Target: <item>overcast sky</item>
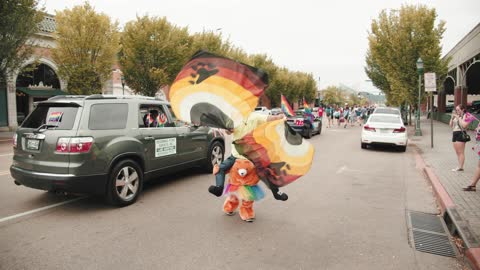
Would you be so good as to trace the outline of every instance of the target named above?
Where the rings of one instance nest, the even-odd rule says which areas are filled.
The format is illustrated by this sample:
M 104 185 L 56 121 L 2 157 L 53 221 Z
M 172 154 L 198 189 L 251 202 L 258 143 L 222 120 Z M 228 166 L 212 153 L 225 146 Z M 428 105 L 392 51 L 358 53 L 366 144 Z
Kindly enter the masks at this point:
M 364 71 L 365 55 L 368 45 L 367 37 L 371 21 L 377 18 L 380 11 L 384 9 L 398 9 L 403 4 L 424 4 L 437 9 L 438 19 L 446 21 L 446 29 L 442 42 L 444 55 L 480 22 L 480 0 L 406 1 L 384 0 L 365 1 L 351 0 L 339 0 L 329 1 L 313 0 L 277 1 L 243 0 L 165 0 L 160 1 L 144 0 L 89 0 L 96 10 L 107 14 L 122 25 L 131 20 L 135 20 L 136 15 L 165 16 L 169 22 L 179 26 L 188 26 L 191 33 L 207 30 L 219 31 L 223 36 L 248 53 L 267 53 L 278 66 L 285 66 L 291 70 L 312 73 L 317 80 L 320 78 L 320 87 L 343 84 L 360 90 L 375 91 Z M 85 0 L 40 0 L 51 15 L 56 11 L 82 4 Z

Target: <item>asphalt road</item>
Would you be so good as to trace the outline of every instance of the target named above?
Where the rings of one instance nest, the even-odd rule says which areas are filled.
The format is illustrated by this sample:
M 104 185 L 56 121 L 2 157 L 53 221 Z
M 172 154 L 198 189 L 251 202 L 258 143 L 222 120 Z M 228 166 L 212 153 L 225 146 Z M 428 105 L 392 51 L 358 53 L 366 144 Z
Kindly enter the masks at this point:
M 77 197 L 60 196 L 15 185 L 8 171 L 12 156 L 10 144 L 0 144 L 0 269 L 395 269 L 459 269 L 459 263 L 455 259 L 418 252 L 411 248 L 409 240 L 410 231 L 407 220 L 407 211 L 412 210 L 430 213 L 438 212 L 426 181 L 416 168 L 412 148 L 403 153 L 385 149 L 360 150 L 360 127 L 324 129 L 322 134 L 309 140 L 317 148 L 311 172 L 296 182 L 282 189 L 290 198 L 285 202 L 276 201 L 268 192 L 266 199 L 255 205 L 257 220 L 252 223 L 243 222 L 238 216 L 225 216 L 221 211 L 223 200 L 208 194 L 207 187 L 215 181 L 211 175 L 192 170 L 160 179 L 146 184 L 143 195 L 135 205 L 121 208 L 106 206 L 101 198 L 89 197 L 70 202 Z M 41 209 L 61 202 L 68 203 L 44 210 Z M 24 212 L 33 210 L 30 214 Z

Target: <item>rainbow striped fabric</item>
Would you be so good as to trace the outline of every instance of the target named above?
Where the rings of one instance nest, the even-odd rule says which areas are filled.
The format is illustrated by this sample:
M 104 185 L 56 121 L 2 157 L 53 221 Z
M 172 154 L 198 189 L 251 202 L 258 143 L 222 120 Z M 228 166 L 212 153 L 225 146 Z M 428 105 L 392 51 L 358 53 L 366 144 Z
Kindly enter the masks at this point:
M 229 184 L 228 184 L 224 190 L 224 195 L 231 193 L 236 193 L 242 200 L 249 201 L 258 201 L 264 198 L 265 194 L 263 190 L 259 185 L 249 186 L 244 185 L 240 186 Z
M 255 108 L 268 83 L 268 76 L 264 71 L 233 60 L 204 51 L 198 51 L 182 69 L 173 83 L 169 91 L 170 102 L 175 115 L 183 121 L 201 125 L 226 129 L 231 129 L 241 124 Z
M 306 101 L 304 97 L 303 100 L 303 106 L 305 111 L 305 115 L 308 120 L 309 120 L 311 124 L 313 124 L 315 116 L 314 118 L 314 116 L 312 112 L 312 110 Z
M 50 123 L 55 122 L 61 122 L 62 116 L 63 116 L 63 112 L 51 112 L 48 117 L 48 121 L 46 121 Z
M 306 101 L 304 97 L 303 100 L 303 105 L 304 109 L 310 109 L 310 107 Z
M 295 114 L 288 101 L 282 93 L 281 96 L 281 109 L 286 116 L 290 116 L 290 117 L 295 115 Z
M 267 185 L 271 185 L 279 187 L 289 184 L 305 174 L 310 170 L 314 154 L 314 146 L 302 138 L 302 136 L 294 131 L 284 120 L 277 120 L 265 123 L 260 126 L 240 139 L 234 142 L 237 151 L 254 163 L 259 177 L 262 181 L 267 182 Z

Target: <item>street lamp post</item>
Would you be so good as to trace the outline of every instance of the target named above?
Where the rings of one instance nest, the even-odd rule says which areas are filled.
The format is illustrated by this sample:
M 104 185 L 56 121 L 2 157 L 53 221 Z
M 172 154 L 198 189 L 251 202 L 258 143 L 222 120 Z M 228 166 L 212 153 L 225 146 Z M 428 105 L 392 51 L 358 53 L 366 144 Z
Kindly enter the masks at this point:
M 123 74 L 121 77 L 122 91 L 122 95 L 124 95 L 125 80 Z
M 417 71 L 419 75 L 418 95 L 418 104 L 416 116 L 416 121 L 415 136 L 422 136 L 422 133 L 420 127 L 420 116 L 421 96 L 421 79 L 423 72 L 423 62 L 421 58 L 418 58 L 417 62 L 416 63 Z

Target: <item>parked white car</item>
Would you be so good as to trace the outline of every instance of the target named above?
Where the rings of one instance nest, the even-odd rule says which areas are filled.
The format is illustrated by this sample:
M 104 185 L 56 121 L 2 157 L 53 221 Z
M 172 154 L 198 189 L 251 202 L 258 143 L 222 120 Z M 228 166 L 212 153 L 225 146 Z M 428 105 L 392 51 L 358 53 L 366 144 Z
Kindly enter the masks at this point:
M 399 148 L 402 152 L 406 151 L 408 137 L 407 136 L 407 131 L 400 116 L 395 114 L 389 114 L 373 113 L 369 118 L 367 122 L 363 127 L 361 137 L 361 148 L 364 149 L 369 145 L 390 145 Z

